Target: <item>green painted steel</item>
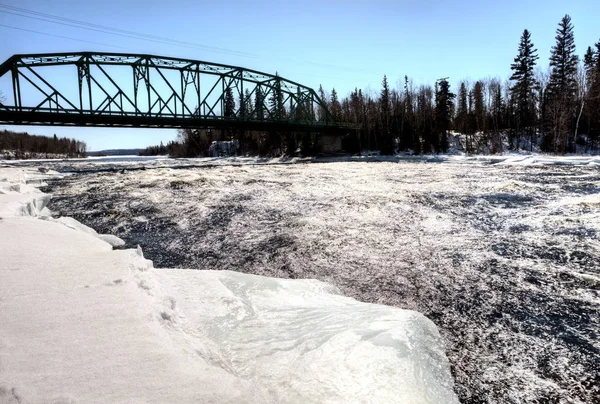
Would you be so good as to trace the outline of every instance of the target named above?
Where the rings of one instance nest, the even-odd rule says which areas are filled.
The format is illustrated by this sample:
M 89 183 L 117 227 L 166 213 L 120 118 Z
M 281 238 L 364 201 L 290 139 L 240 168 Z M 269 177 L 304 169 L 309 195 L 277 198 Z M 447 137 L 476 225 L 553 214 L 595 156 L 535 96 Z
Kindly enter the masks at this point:
M 77 53 L 15 55 L 0 65 L 0 79 L 10 76 L 11 90 L 6 92 L 6 99 L 0 103 L 0 124 L 181 128 L 222 127 L 251 130 L 345 131 L 350 127 L 334 121 L 324 101 L 310 88 L 278 76 L 240 67 L 200 61 L 150 55 L 83 52 Z

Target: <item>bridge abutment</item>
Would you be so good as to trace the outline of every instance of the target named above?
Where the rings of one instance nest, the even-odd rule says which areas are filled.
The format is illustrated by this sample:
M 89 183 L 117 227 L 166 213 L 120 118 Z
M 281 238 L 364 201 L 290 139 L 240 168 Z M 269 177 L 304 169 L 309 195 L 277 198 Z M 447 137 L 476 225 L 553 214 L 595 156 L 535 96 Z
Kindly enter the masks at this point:
M 342 136 L 338 134 L 320 134 L 318 142 L 319 147 L 319 152 L 326 153 L 334 153 L 342 151 Z

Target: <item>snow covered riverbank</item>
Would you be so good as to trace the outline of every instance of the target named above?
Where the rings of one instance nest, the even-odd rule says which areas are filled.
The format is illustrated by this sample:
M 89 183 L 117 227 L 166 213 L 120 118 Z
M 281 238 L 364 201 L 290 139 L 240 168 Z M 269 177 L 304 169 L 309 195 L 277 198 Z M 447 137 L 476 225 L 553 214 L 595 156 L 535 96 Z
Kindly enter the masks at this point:
M 31 168 L 0 168 L 0 403 L 130 403 L 134 402 L 221 403 L 255 402 L 292 403 L 324 402 L 335 403 L 372 402 L 441 403 L 457 402 L 443 345 L 435 325 L 419 313 L 386 306 L 362 303 L 340 295 L 334 287 L 315 280 L 284 280 L 224 271 L 154 269 L 138 250 L 115 250 L 92 231 L 72 220 L 49 218 L 48 197 L 35 189 L 49 176 Z

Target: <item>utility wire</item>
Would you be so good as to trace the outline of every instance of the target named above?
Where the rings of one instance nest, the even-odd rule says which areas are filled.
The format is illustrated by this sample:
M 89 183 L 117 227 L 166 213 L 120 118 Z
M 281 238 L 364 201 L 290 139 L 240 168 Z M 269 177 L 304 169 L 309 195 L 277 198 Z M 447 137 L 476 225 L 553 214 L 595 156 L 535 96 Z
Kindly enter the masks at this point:
M 47 17 L 32 15 L 26 15 L 19 11 L 17 12 L 0 9 L 0 12 L 13 15 L 61 25 L 103 33 L 124 37 L 143 40 L 156 43 L 179 46 L 187 48 L 198 49 L 212 52 L 228 54 L 252 58 L 258 58 L 258 56 L 247 53 L 230 50 L 197 44 L 189 42 L 174 40 L 144 34 L 140 34 L 128 31 L 99 26 L 95 28 L 95 24 L 89 24 L 82 22 L 72 22 L 60 21 L 60 17 L 51 16 Z M 5 5 L 0 4 L 0 8 L 6 8 Z
M 262 58 L 256 54 L 200 44 L 192 42 L 173 39 L 116 28 L 92 23 L 41 12 L 14 6 L 4 4 L 0 4 L 0 12 L 26 18 L 82 29 L 103 33 L 124 37 L 143 40 L 151 42 L 202 50 L 219 53 L 256 59 Z M 300 63 L 310 65 L 321 68 L 332 69 L 348 72 L 352 72 L 373 73 L 366 70 L 343 66 L 339 66 L 308 61 L 304 60 L 300 61 L 285 58 L 280 60 L 293 63 Z M 277 60 L 273 58 L 264 58 L 262 59 Z
M 73 19 L 63 17 L 22 8 L 8 5 L 0 4 L 0 8 L 8 9 L 14 11 L 22 13 L 29 14 L 61 21 L 72 24 L 81 25 L 85 27 L 90 27 L 102 30 L 102 32 L 109 31 L 137 37 L 142 37 L 147 39 L 156 40 L 163 42 L 168 42 L 188 46 L 199 47 L 216 51 L 227 52 L 249 56 L 258 56 L 247 52 L 242 52 L 228 49 L 205 45 L 187 41 L 176 40 L 158 36 L 125 30 Z
M 112 47 L 123 49 L 127 49 L 121 46 L 108 44 L 97 42 L 79 39 L 66 36 L 52 34 L 44 32 L 33 30 L 2 24 L 0 24 L 1 27 L 9 28 L 22 31 L 34 33 L 43 35 L 75 41 L 93 44 Z

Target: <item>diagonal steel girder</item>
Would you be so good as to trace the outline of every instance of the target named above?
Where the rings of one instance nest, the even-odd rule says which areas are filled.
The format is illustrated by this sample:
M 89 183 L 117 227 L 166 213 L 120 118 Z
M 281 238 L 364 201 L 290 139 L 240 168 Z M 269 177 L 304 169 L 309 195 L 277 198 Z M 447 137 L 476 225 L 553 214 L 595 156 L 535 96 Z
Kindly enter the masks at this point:
M 0 77 L 11 77 L 11 90 L 5 92 L 12 100 L 0 102 L 0 124 L 34 124 L 96 126 L 169 127 L 202 127 L 218 125 L 222 127 L 282 128 L 286 127 L 304 130 L 342 129 L 348 127 L 333 120 L 325 101 L 320 99 L 313 89 L 279 76 L 240 67 L 207 62 L 150 55 L 111 53 L 83 52 L 79 53 L 15 55 L 0 65 Z M 65 86 L 77 89 L 77 97 L 60 90 Z M 53 73 L 61 68 L 62 83 Z M 65 83 L 64 78 L 68 81 L 72 75 L 73 84 Z

